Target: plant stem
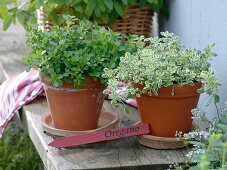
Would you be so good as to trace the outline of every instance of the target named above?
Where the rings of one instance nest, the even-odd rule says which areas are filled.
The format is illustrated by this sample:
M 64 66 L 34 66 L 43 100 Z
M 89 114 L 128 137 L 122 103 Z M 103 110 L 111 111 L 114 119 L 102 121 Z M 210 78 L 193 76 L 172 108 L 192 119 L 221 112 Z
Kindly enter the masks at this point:
M 219 112 L 216 102 L 214 102 L 214 103 L 216 110 L 217 115 L 219 122 L 221 121 L 220 118 Z
M 224 145 L 224 147 L 222 159 L 222 167 L 224 167 L 225 163 L 225 158 L 226 160 L 225 156 L 226 157 L 227 143 L 227 138 L 226 141 Z

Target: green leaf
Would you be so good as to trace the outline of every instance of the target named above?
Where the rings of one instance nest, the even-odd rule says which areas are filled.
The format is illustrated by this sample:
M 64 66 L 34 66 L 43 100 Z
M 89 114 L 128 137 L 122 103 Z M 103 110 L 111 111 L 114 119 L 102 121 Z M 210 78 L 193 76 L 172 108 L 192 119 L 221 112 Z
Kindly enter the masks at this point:
M 104 0 L 105 5 L 111 10 L 113 10 L 113 1 L 111 0 Z
M 116 63 L 114 62 L 110 62 L 110 67 L 113 68 L 115 67 Z
M 195 145 L 203 147 L 207 146 L 203 143 L 195 141 L 189 141 L 189 143 Z
M 74 0 L 72 3 L 73 6 L 75 6 L 82 1 L 80 0 Z
M 178 167 L 174 170 L 185 170 L 183 168 L 179 167 Z
M 44 78 L 45 80 L 45 81 L 49 82 L 53 81 L 52 80 L 50 76 L 48 76 Z
M 48 42 L 51 44 L 49 45 L 55 46 L 59 45 L 55 42 L 53 41 Z M 63 18 L 63 17 L 62 16 L 62 18 Z
M 168 6 L 166 1 L 163 1 L 163 3 L 161 11 L 163 14 L 165 19 L 168 19 L 169 17 L 169 11 Z
M 215 146 L 216 148 L 220 148 L 222 151 L 223 148 L 222 147 L 224 146 L 224 142 L 223 142 L 216 140 L 211 142 L 210 141 L 210 145 L 214 150 Z
M 29 72 L 31 70 L 31 66 L 26 66 L 25 70 L 27 71 L 25 72 Z
M 200 170 L 202 169 L 198 166 L 192 166 L 194 167 L 190 167 L 189 170 Z
M 140 7 L 140 8 L 144 8 L 146 6 L 147 0 L 141 0 L 139 1 Z
M 68 17 L 65 18 L 64 16 L 71 16 L 69 15 L 69 11 L 66 7 L 61 14 L 63 17 L 65 23 L 65 20 L 67 23 L 67 19 L 66 18 Z M 68 20 L 68 22 L 69 22 L 69 21 Z M 71 21 L 70 20 L 70 22 L 71 22 Z
M 114 10 L 113 10 L 110 15 L 112 17 L 109 17 L 109 21 L 108 25 L 110 26 L 115 23 L 119 16 L 118 15 L 116 11 Z
M 39 7 L 43 5 L 44 5 L 45 0 L 38 0 L 37 4 L 38 6 L 36 7 Z
M 36 9 L 40 8 L 40 6 L 44 4 L 44 0 L 35 0 L 31 2 L 30 2 L 26 11 L 30 12 L 34 12 Z
M 74 7 L 77 12 L 82 13 L 83 13 L 83 10 L 81 6 L 79 5 L 77 5 Z
M 121 16 L 125 13 L 123 13 L 123 8 L 122 7 L 118 1 L 114 1 L 114 7 L 118 14 Z
M 155 4 L 158 4 L 160 2 L 157 0 L 153 0 L 154 5 Z
M 126 0 L 122 0 L 122 1 L 126 6 L 128 3 L 128 1 Z
M 204 88 L 201 88 L 196 91 L 201 94 L 205 92 Z
M 16 7 L 9 9 L 9 12 L 16 13 L 18 10 L 18 8 Z
M 9 5 L 10 4 L 15 3 L 15 0 L 0 0 L 0 5 Z
M 72 83 L 72 79 L 66 77 L 65 79 L 64 77 L 64 81 L 67 83 Z
M 117 108 L 121 107 L 120 106 L 120 104 L 119 105 L 118 103 L 113 105 Z M 107 94 L 108 94 L 108 93 L 107 92 Z
M 54 87 L 58 87 L 60 84 L 58 80 L 57 80 L 55 81 L 54 81 L 53 85 Z
M 227 125 L 222 124 L 218 124 L 217 126 L 224 131 L 226 131 L 227 133 Z
M 54 68 L 49 68 L 48 73 L 51 74 L 55 74 L 55 72 Z
M 215 94 L 214 97 L 214 102 L 217 103 L 221 100 L 220 99 L 219 95 Z
M 5 19 L 4 21 L 3 28 L 4 31 L 8 29 L 8 28 L 12 22 L 13 16 L 12 15 L 8 15 Z
M 16 14 L 11 15 L 13 16 L 12 21 L 15 25 L 16 23 Z
M 55 0 L 55 4 L 56 3 L 63 5 L 69 5 L 73 4 L 73 1 L 75 0 Z
M 109 15 L 106 13 L 100 15 L 102 15 L 103 22 L 106 24 L 109 22 Z
M 85 15 L 86 14 L 90 17 L 94 10 L 96 6 L 96 0 L 89 0 L 88 6 L 87 7 L 85 11 Z
M 46 73 L 42 71 L 38 73 L 40 74 L 38 75 L 42 76 L 46 75 Z
M 152 10 L 156 12 L 160 12 L 161 7 L 162 9 L 163 4 L 161 3 L 159 3 L 155 2 L 159 0 L 148 0 L 149 3 Z
M 102 0 L 98 0 L 97 3 L 97 7 L 103 12 L 107 11 L 106 10 L 106 8 L 104 2 Z
M 137 2 L 137 0 L 129 0 L 128 2 L 130 5 L 138 3 Z
M 75 2 L 72 2 L 75 0 L 64 0 L 62 1 L 66 4 L 64 5 L 71 5 Z M 59 0 L 61 1 L 63 0 Z
M 211 138 L 216 140 L 219 139 L 224 135 L 222 134 L 213 134 L 212 133 Z
M 8 10 L 6 6 L 0 6 L 0 18 L 4 20 L 6 18 L 8 14 Z
M 17 14 L 17 18 L 19 21 L 23 26 L 27 24 L 26 23 L 29 19 L 29 15 L 30 15 L 27 11 L 23 10 L 21 12 L 20 10 Z
M 67 61 L 66 61 L 63 63 L 67 66 L 65 67 L 71 68 L 73 66 Z
M 99 8 L 96 8 L 94 12 L 94 14 L 97 16 L 95 17 L 100 17 L 101 12 L 100 12 Z
M 57 3 L 56 0 L 48 0 L 48 3 L 52 4 Z
M 125 106 L 124 109 L 126 113 L 129 113 L 129 107 L 127 106 Z
M 158 3 L 161 8 L 164 4 L 164 0 L 158 0 Z

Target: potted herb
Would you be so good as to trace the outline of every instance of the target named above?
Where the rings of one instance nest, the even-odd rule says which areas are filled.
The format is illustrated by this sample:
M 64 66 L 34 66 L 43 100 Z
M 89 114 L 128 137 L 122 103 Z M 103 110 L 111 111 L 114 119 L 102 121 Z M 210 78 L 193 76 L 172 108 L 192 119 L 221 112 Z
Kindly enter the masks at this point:
M 40 31 L 36 28 L 30 30 L 27 43 L 31 48 L 32 50 L 24 60 L 28 64 L 27 71 L 31 68 L 39 68 L 41 77 L 41 79 L 45 85 L 45 90 L 50 110 L 55 127 L 60 129 L 73 130 L 88 130 L 97 128 L 97 125 L 103 102 L 104 97 L 102 92 L 105 87 L 106 79 L 101 77 L 104 72 L 103 70 L 105 67 L 114 69 L 118 66 L 120 56 L 124 55 L 126 51 L 135 52 L 137 49 L 135 45 L 136 35 L 130 39 L 128 37 L 104 28 L 85 20 L 79 21 L 70 16 L 66 16 L 67 27 L 53 27 L 51 32 Z M 127 41 L 124 43 L 119 39 L 123 36 Z
M 106 68 L 105 71 L 104 77 L 109 79 L 108 83 L 113 87 L 105 91 L 107 92 L 113 103 L 125 100 L 126 98 L 135 96 L 137 101 L 139 111 L 141 115 L 141 121 L 150 123 L 150 131 L 152 135 L 164 137 L 174 137 L 177 130 L 185 133 L 190 131 L 192 123 L 191 109 L 196 108 L 199 97 L 199 93 L 197 91 L 206 93 L 212 95 L 219 85 L 214 76 L 214 72 L 210 67 L 209 61 L 215 54 L 211 50 L 214 45 L 209 45 L 202 51 L 194 49 L 184 49 L 178 37 L 171 33 L 165 32 L 161 32 L 162 38 L 155 37 L 153 38 L 145 39 L 145 41 L 150 41 L 151 45 L 132 54 L 130 52 L 126 53 L 124 57 L 121 57 L 119 66 L 114 69 Z M 118 82 L 122 82 L 128 91 L 119 96 L 116 92 L 118 88 L 114 85 Z M 130 83 L 124 83 L 127 79 Z
M 25 28 L 32 23 L 35 23 L 37 19 L 34 12 L 42 6 L 43 11 L 46 15 L 40 14 L 43 16 L 37 15 L 39 21 L 42 20 L 41 25 L 45 27 L 49 25 L 48 23 L 46 26 L 46 21 L 50 21 L 54 25 L 64 25 L 65 23 L 64 15 L 68 15 L 75 16 L 80 19 L 86 18 L 86 19 L 95 21 L 101 24 L 105 24 L 108 26 L 112 26 L 111 29 L 118 32 L 145 35 L 146 37 L 150 36 L 151 30 L 151 25 L 153 12 L 158 12 L 162 11 L 167 19 L 168 17 L 168 9 L 167 4 L 165 0 L 46 0 L 48 1 L 40 0 L 19 1 L 15 0 L 2 0 L 0 3 L 0 19 L 4 20 L 3 29 L 4 31 L 9 27 L 11 23 L 15 23 L 17 17 L 19 21 Z

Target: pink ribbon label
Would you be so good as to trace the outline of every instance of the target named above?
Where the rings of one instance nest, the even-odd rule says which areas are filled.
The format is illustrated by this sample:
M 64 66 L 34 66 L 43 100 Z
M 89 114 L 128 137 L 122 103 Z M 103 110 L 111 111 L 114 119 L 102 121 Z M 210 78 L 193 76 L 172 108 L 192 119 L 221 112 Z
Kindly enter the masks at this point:
M 141 135 L 150 133 L 149 132 L 149 127 L 148 123 L 143 123 L 137 125 L 114 129 L 101 131 L 77 135 L 73 136 L 65 137 L 58 138 L 47 145 L 58 148 L 62 148 L 66 147 L 75 146 L 83 144 L 93 143 L 97 142 L 111 140 L 126 137 Z

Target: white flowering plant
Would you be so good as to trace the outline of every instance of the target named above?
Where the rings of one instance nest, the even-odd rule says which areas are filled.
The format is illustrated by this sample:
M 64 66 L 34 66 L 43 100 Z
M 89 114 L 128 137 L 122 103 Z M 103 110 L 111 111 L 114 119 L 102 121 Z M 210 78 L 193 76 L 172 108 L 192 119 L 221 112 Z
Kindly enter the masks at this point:
M 110 94 L 108 98 L 112 99 L 112 103 L 122 102 L 124 100 L 130 97 L 138 97 L 143 93 L 153 94 L 158 95 L 158 91 L 161 87 L 191 85 L 193 86 L 196 82 L 201 82 L 203 87 L 199 89 L 199 92 L 204 92 L 210 95 L 214 93 L 219 86 L 219 84 L 214 75 L 214 71 L 210 68 L 210 64 L 209 62 L 216 54 L 211 51 L 214 44 L 206 46 L 202 51 L 195 49 L 185 49 L 177 36 L 172 33 L 166 32 L 161 32 L 162 38 L 156 37 L 145 39 L 143 40 L 151 44 L 148 47 L 140 46 L 139 50 L 135 53 L 131 53 L 127 52 L 124 56 L 120 58 L 120 63 L 118 67 L 113 69 L 105 68 L 103 77 L 108 78 L 108 84 L 112 87 L 103 92 Z M 119 90 L 116 84 L 121 81 L 127 90 L 119 96 L 116 92 Z M 136 87 L 135 84 L 145 85 L 142 90 Z M 174 90 L 172 94 L 174 96 Z
M 210 124 L 205 130 L 201 130 L 197 129 L 194 131 L 183 135 L 186 140 L 185 145 L 192 144 L 193 146 L 187 154 L 186 156 L 187 160 L 186 162 L 196 162 L 196 166 L 190 166 L 190 164 L 186 163 L 180 166 L 175 164 L 175 169 L 181 170 L 185 169 L 196 170 L 201 170 L 199 169 L 207 170 L 211 169 L 226 170 L 227 168 L 227 102 L 225 107 L 217 109 L 217 115 L 214 120 L 210 121 L 205 118 L 205 112 L 198 109 L 193 109 L 192 111 L 195 121 L 199 124 Z

